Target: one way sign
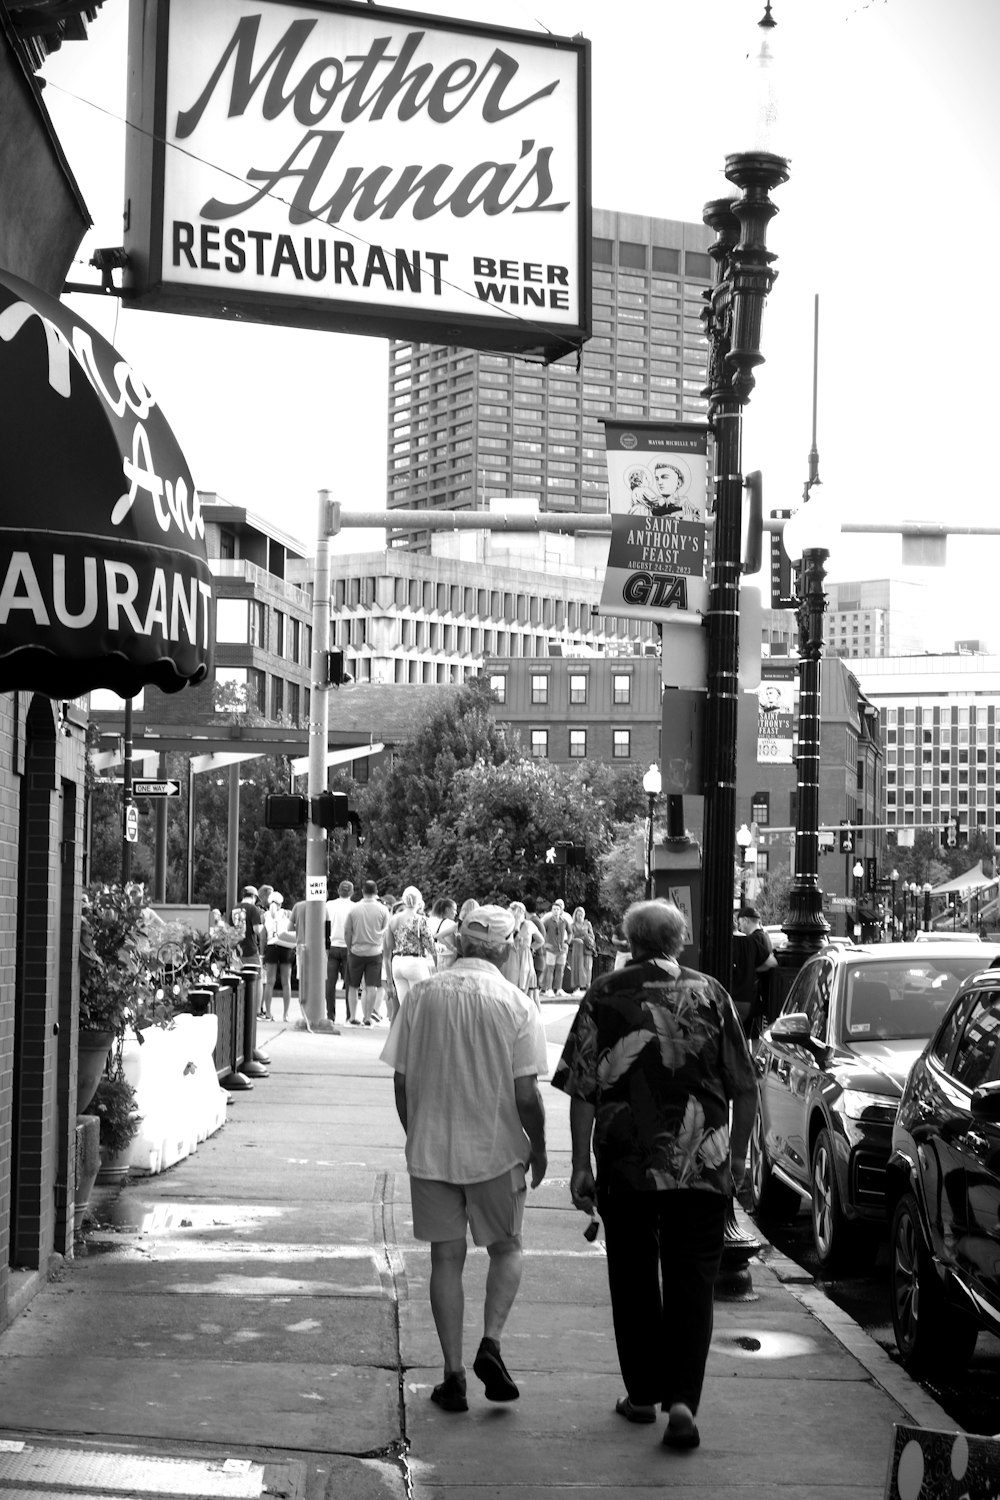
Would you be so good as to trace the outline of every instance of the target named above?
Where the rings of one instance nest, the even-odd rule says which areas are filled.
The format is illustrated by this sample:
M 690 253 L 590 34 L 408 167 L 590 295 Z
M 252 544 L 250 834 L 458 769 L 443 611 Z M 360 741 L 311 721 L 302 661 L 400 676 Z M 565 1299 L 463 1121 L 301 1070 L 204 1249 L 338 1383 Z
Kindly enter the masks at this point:
M 180 795 L 180 783 L 178 779 L 160 780 L 134 778 L 132 782 L 132 791 L 134 796 L 155 797 L 170 797 Z

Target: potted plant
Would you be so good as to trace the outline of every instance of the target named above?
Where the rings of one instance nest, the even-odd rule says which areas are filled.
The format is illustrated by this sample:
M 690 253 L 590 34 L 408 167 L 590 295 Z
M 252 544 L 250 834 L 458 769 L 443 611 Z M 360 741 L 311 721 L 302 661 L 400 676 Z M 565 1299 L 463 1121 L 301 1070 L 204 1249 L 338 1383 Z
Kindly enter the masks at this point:
M 100 1125 L 101 1168 L 96 1181 L 105 1184 L 119 1182 L 128 1174 L 127 1152 L 138 1131 L 141 1118 L 137 1108 L 135 1090 L 120 1070 L 99 1080 L 95 1094 L 85 1113 L 97 1115 Z
M 113 1043 L 120 1049 L 129 1026 L 138 1033 L 149 1024 L 168 1024 L 173 1009 L 162 983 L 162 966 L 158 963 L 147 931 L 148 913 L 140 886 L 96 886 L 84 893 L 80 938 L 80 996 L 78 1050 L 79 1062 L 77 1108 L 82 1113 L 92 1099 Z

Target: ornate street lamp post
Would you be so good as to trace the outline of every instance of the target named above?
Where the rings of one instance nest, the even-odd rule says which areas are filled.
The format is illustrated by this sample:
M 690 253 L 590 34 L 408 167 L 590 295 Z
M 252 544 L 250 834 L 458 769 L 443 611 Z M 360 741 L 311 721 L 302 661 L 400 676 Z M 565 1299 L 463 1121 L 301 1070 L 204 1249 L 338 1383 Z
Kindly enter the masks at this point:
M 795 872 L 789 899 L 789 915 L 783 927 L 790 941 L 777 956 L 780 968 L 790 975 L 798 971 L 804 962 L 821 948 L 830 929 L 822 910 L 822 893 L 819 877 L 819 791 L 823 626 L 827 600 L 825 590 L 826 564 L 842 528 L 833 500 L 821 491 L 804 504 L 784 527 L 784 545 L 791 561 L 801 559 L 798 619 L 799 631 L 799 698 Z
M 915 934 L 919 925 L 918 912 L 918 899 L 919 887 L 915 881 L 911 881 L 906 887 L 912 907 L 912 914 L 909 919 L 912 923 L 912 932 Z
M 646 873 L 646 900 L 652 900 L 654 892 L 653 849 L 653 836 L 655 805 L 662 788 L 662 780 L 659 767 L 653 762 L 643 777 L 642 784 L 648 800 L 645 859 Z
M 896 941 L 896 895 L 897 883 L 899 879 L 899 871 L 894 867 L 890 873 L 891 895 L 891 916 L 890 941 Z
M 711 201 L 702 216 L 717 237 L 709 252 L 716 266 L 716 284 L 706 296 L 704 318 L 709 345 L 708 420 L 716 445 L 714 553 L 707 626 L 708 665 L 705 728 L 703 863 L 702 967 L 726 986 L 732 981 L 732 854 L 735 820 L 739 645 L 738 641 L 742 475 L 742 411 L 755 385 L 754 370 L 764 360 L 760 350 L 763 307 L 775 278 L 774 254 L 766 249 L 767 226 L 777 210 L 768 195 L 789 177 L 788 161 L 766 149 L 727 155 L 724 174 L 742 196 Z M 764 79 L 771 64 L 770 39 L 774 24 L 769 3 L 760 25 L 759 76 Z
M 922 887 L 923 899 L 923 925 L 924 931 L 930 931 L 931 925 L 931 898 L 932 886 L 930 882 L 925 882 Z

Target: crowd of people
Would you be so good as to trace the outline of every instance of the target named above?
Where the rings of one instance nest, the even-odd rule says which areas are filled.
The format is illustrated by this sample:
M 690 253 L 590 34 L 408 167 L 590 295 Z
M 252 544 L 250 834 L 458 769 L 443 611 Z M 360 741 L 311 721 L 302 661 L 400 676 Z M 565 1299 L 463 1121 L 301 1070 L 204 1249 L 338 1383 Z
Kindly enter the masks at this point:
M 380 895 L 375 881 L 366 881 L 359 897 L 352 882 L 344 880 L 326 906 L 326 1010 L 329 1021 L 336 1022 L 338 997 L 343 994 L 343 1019 L 347 1025 L 368 1026 L 391 1023 L 412 985 L 455 962 L 460 919 L 480 904 L 472 897 L 460 905 L 447 895 L 435 898 L 428 909 L 418 887 L 408 885 L 399 897 Z M 597 944 L 594 928 L 581 905 L 569 913 L 563 900 L 526 899 L 507 906 L 514 919 L 513 942 L 503 970 L 506 977 L 531 998 L 581 996 L 591 983 Z M 283 1021 L 289 1021 L 295 984 L 304 1011 L 304 975 L 308 958 L 305 940 L 305 901 L 289 902 L 269 885 L 247 886 L 235 914 L 244 966 L 260 965 L 259 1017 L 274 1021 L 275 996 L 280 996 Z

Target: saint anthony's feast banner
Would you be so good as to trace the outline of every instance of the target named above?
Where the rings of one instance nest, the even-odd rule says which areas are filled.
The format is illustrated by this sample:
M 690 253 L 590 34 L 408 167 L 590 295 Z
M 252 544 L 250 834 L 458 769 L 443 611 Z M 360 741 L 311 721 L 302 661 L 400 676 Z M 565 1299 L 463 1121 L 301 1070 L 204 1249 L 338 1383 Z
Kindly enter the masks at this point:
M 671 613 L 694 615 L 707 610 L 709 587 L 706 575 L 706 521 L 708 474 L 708 428 L 700 423 L 628 423 L 605 420 L 606 450 L 612 530 L 601 608 L 605 613 L 632 618 L 667 618 Z

